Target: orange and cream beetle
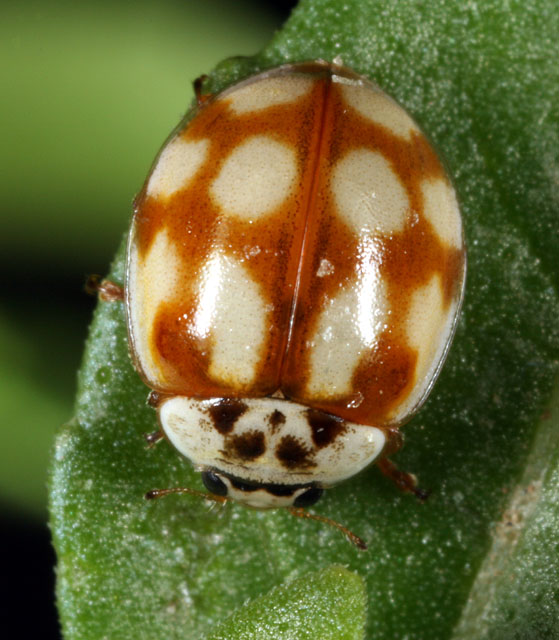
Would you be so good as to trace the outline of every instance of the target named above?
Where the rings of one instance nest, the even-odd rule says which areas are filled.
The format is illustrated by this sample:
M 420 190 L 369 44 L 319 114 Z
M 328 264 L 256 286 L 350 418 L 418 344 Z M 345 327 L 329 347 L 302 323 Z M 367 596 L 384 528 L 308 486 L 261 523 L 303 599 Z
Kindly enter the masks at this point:
M 203 96 L 198 88 L 198 104 L 164 145 L 138 198 L 129 238 L 125 296 L 130 347 L 136 368 L 152 391 L 152 404 L 157 407 L 161 429 L 151 440 L 164 436 L 198 469 L 213 498 L 233 499 L 255 508 L 291 507 L 295 515 L 318 499 L 323 490 L 356 474 L 377 458 L 382 470 L 411 492 L 415 489 L 413 477 L 398 471 L 384 456 L 398 447 L 399 429 L 423 404 L 437 378 L 453 337 L 464 288 L 466 260 L 460 213 L 452 183 L 428 140 L 405 110 L 369 80 L 338 64 L 318 61 L 285 65 L 260 73 L 215 95 Z M 150 491 L 150 498 L 173 491 L 196 491 L 175 489 Z

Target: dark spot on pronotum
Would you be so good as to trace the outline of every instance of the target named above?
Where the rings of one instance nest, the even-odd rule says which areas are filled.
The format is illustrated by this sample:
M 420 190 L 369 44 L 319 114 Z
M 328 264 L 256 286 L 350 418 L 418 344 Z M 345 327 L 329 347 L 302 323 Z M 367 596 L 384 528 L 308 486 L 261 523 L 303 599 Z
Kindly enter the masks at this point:
M 312 459 L 312 451 L 306 447 L 304 443 L 300 440 L 291 435 L 287 435 L 282 437 L 276 449 L 276 457 L 285 468 L 291 469 L 312 467 L 316 466 Z
M 276 409 L 268 416 L 268 420 L 273 434 L 286 422 L 286 416 L 280 411 Z
M 234 456 L 243 460 L 254 460 L 260 456 L 265 452 L 266 448 L 265 438 L 262 432 L 256 430 L 252 430 L 238 435 L 234 435 L 229 438 L 227 442 L 227 450 L 231 452 Z
M 343 419 L 328 413 L 313 409 L 307 409 L 307 418 L 311 431 L 314 444 L 319 448 L 323 448 L 330 445 L 341 435 L 347 431 L 347 427 Z
M 225 398 L 211 404 L 208 408 L 208 412 L 216 429 L 223 435 L 229 434 L 233 430 L 235 422 L 248 408 L 244 402 L 236 399 L 229 399 Z

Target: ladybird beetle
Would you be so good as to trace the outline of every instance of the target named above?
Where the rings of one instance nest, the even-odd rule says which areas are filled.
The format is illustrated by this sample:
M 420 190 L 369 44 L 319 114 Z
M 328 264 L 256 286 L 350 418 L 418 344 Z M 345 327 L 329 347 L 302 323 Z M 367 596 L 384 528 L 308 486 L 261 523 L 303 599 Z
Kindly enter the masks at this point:
M 157 407 L 161 431 L 152 435 L 152 442 L 164 436 L 201 471 L 204 484 L 215 499 L 232 499 L 258 509 L 291 507 L 293 514 L 311 518 L 300 508 L 315 503 L 324 489 L 354 475 L 380 456 L 382 470 L 409 491 L 416 490 L 413 477 L 398 471 L 384 456 L 398 447 L 399 429 L 423 404 L 437 378 L 453 337 L 464 288 L 466 261 L 461 218 L 454 190 L 442 164 L 425 135 L 401 106 L 367 79 L 338 64 L 320 61 L 280 66 L 254 76 L 215 95 L 203 96 L 198 83 L 198 104 L 163 147 L 137 200 L 129 238 L 125 298 L 130 347 L 136 368 L 152 391 L 152 404 Z M 150 491 L 149 498 L 172 492 L 198 493 L 188 488 Z

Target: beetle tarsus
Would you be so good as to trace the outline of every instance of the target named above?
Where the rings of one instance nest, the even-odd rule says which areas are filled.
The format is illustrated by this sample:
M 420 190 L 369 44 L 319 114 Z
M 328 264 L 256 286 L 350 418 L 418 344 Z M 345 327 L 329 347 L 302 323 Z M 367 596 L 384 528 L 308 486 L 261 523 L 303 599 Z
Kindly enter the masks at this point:
M 431 491 L 430 490 L 426 490 L 419 487 L 415 487 L 412 491 L 416 497 L 420 502 L 425 502 L 429 497 L 431 493 Z
M 401 470 L 392 461 L 387 458 L 384 458 L 377 462 L 378 467 L 385 477 L 389 478 L 401 491 L 406 492 L 413 493 L 421 502 L 425 502 L 430 495 L 430 491 L 421 488 L 417 486 L 417 479 L 415 475 Z

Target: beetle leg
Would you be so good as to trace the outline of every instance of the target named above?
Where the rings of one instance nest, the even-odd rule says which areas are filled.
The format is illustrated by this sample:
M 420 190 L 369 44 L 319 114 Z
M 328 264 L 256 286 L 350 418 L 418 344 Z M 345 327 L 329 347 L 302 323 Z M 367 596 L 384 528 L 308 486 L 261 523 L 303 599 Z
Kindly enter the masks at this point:
M 413 493 L 422 503 L 428 498 L 430 492 L 422 489 L 417 486 L 417 478 L 412 474 L 400 470 L 392 461 L 385 457 L 376 463 L 381 472 L 395 484 L 401 491 Z
M 98 275 L 94 274 L 88 277 L 85 286 L 85 291 L 91 295 L 98 295 L 99 299 L 105 302 L 124 301 L 124 288 L 120 285 L 109 280 L 105 279 Z
M 403 447 L 404 441 L 403 436 L 397 427 L 389 427 L 385 429 L 386 443 L 383 450 L 383 454 L 385 457 L 390 456 L 396 453 Z
M 193 87 L 198 107 L 202 106 L 211 96 L 211 94 L 204 94 L 202 87 L 204 83 L 208 77 L 205 73 L 194 80 Z
M 158 430 L 150 433 L 145 433 L 143 434 L 149 448 L 152 447 L 165 437 L 161 430 Z

